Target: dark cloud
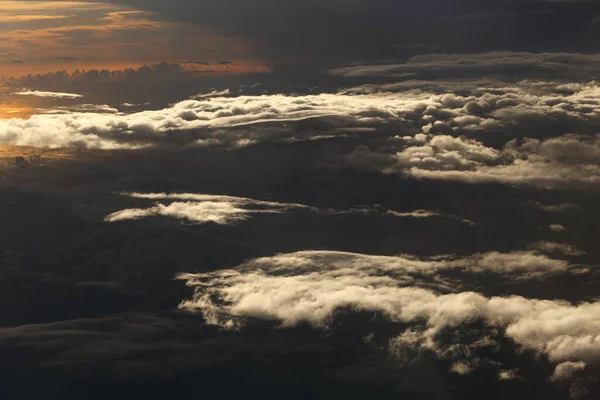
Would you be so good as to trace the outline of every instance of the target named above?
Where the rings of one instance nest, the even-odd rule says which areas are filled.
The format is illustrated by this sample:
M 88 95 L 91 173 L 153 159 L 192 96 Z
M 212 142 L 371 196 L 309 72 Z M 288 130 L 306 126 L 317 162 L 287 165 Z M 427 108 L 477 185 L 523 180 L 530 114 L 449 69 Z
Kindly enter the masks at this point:
M 600 55 L 596 54 L 564 53 L 541 53 L 496 51 L 498 52 L 463 54 L 426 54 L 412 57 L 403 63 L 387 65 L 362 65 L 345 67 L 332 70 L 330 74 L 348 77 L 413 77 L 417 79 L 441 80 L 450 78 L 456 80 L 463 78 L 490 78 L 494 77 L 499 80 L 510 81 L 516 81 L 525 79 L 590 81 L 595 79 L 600 73 L 598 65 Z
M 263 55 L 283 64 L 287 60 L 297 62 L 329 63 L 344 60 L 361 60 L 391 58 L 402 58 L 414 51 L 414 47 L 408 51 L 401 49 L 420 43 L 436 46 L 446 52 L 470 52 L 496 49 L 538 51 L 598 51 L 596 38 L 600 28 L 592 22 L 600 9 L 597 2 L 565 2 L 502 0 L 490 2 L 426 0 L 420 1 L 407 0 L 403 1 L 380 0 L 368 2 L 357 0 L 351 2 L 338 0 L 298 2 L 289 0 L 283 1 L 262 0 L 249 3 L 240 0 L 214 1 L 177 0 L 167 3 L 157 0 L 112 0 L 117 3 L 157 12 L 160 18 L 211 26 L 224 34 L 239 35 L 255 39 L 262 49 Z

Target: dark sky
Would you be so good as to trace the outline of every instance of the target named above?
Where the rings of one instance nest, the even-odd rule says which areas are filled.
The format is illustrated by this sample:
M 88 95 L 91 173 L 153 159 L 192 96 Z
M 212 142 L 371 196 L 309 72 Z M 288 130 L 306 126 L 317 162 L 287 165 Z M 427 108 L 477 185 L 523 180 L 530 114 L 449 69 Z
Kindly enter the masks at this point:
M 297 62 L 324 63 L 351 61 L 372 61 L 377 59 L 404 57 L 403 50 L 422 51 L 418 46 L 431 46 L 441 52 L 483 52 L 493 50 L 595 52 L 598 48 L 597 37 L 600 22 L 597 18 L 600 8 L 598 1 L 541 1 L 507 0 L 484 1 L 470 0 L 376 0 L 372 1 L 350 0 L 307 1 L 271 0 L 244 1 L 240 0 L 208 1 L 182 0 L 166 1 L 154 0 L 113 0 L 117 3 L 156 12 L 158 18 L 212 27 L 220 32 L 253 39 L 257 42 L 262 55 L 274 63 Z

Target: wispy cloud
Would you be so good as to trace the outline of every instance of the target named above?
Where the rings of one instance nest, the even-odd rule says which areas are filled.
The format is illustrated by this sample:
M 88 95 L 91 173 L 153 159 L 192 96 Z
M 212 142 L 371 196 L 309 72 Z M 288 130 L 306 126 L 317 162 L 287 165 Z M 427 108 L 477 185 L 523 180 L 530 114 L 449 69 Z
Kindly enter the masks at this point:
M 157 216 L 169 217 L 187 221 L 198 224 L 211 223 L 226 225 L 247 219 L 250 215 L 260 213 L 278 213 L 297 208 L 309 208 L 305 205 L 262 201 L 240 197 L 204 194 L 190 194 L 186 193 L 180 194 L 153 193 L 149 194 L 135 193 L 124 194 L 133 198 L 170 201 L 168 204 L 158 203 L 151 207 L 142 209 L 138 208 L 121 210 L 111 214 L 104 219 L 108 222 L 113 222 Z
M 68 93 L 56 92 L 34 91 L 21 91 L 19 92 L 14 92 L 15 95 L 30 96 L 50 98 L 60 98 L 73 99 L 82 98 L 83 96 L 78 94 Z

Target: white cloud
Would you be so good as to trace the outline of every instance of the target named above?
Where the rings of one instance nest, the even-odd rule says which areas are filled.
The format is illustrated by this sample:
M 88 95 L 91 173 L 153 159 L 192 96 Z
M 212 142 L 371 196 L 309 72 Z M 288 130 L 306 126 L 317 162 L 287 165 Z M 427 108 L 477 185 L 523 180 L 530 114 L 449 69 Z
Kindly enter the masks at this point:
M 473 372 L 474 368 L 469 362 L 465 361 L 458 361 L 454 363 L 453 363 L 450 370 L 452 372 L 461 375 L 469 375 Z
M 327 215 L 360 214 L 372 214 L 385 215 L 400 218 L 450 218 L 471 225 L 475 225 L 472 221 L 456 216 L 428 210 L 418 210 L 406 212 L 400 212 L 383 208 L 379 206 L 344 209 L 321 209 L 300 204 L 271 202 L 233 196 L 186 193 L 123 193 L 123 195 L 134 198 L 152 200 L 162 200 L 164 203 L 156 203 L 153 207 L 145 208 L 125 209 L 112 213 L 104 219 L 108 222 L 112 222 L 156 216 L 162 216 L 188 220 L 197 223 L 215 222 L 221 224 L 226 224 L 245 219 L 252 213 L 275 213 L 297 209 L 309 209 L 314 212 L 323 213 Z
M 560 381 L 569 380 L 573 378 L 578 372 L 583 370 L 587 367 L 585 362 L 577 362 L 567 361 L 557 365 L 553 374 L 550 379 L 553 381 Z
M 557 232 L 557 233 L 562 232 L 566 230 L 566 227 L 560 224 L 553 224 L 549 225 L 549 227 L 552 231 Z
M 125 193 L 128 197 L 153 200 L 163 200 L 170 201 L 170 204 L 156 203 L 153 207 L 145 208 L 124 209 L 113 213 L 104 218 L 108 222 L 115 222 L 157 216 L 169 217 L 189 221 L 195 223 L 202 224 L 210 222 L 225 225 L 247 219 L 252 213 L 279 213 L 295 208 L 307 208 L 307 206 L 297 204 L 270 202 L 231 196 L 182 193 L 178 194 L 154 193 L 145 194 L 141 193 Z
M 208 93 L 203 94 L 199 94 L 191 97 L 191 99 L 196 100 L 208 98 L 213 97 L 229 96 L 231 93 L 230 89 L 225 89 L 220 91 L 218 90 L 214 90 Z
M 37 91 L 22 91 L 13 93 L 17 95 L 27 96 L 31 96 L 49 98 L 60 98 L 73 99 L 82 98 L 83 96 L 78 94 L 68 93 L 57 92 Z
M 541 242 L 536 242 L 529 245 L 529 248 L 535 250 L 539 251 L 543 253 L 555 253 L 576 256 L 586 254 L 584 251 L 570 244 L 564 243 L 560 243 L 545 241 L 539 241 Z
M 508 381 L 517 379 L 517 374 L 515 370 L 500 370 L 498 374 L 498 379 L 502 381 Z
M 538 265 L 527 260 L 528 255 L 492 253 L 451 260 L 441 259 L 421 260 L 406 256 L 392 257 L 372 256 L 335 252 L 306 251 L 252 260 L 234 269 L 202 274 L 183 274 L 178 277 L 197 289 L 194 298 L 181 303 L 181 308 L 204 313 L 208 322 L 234 326 L 247 317 L 279 320 L 283 326 L 292 326 L 304 321 L 320 327 L 326 327 L 338 308 L 343 307 L 380 313 L 390 320 L 413 326 L 401 336 L 403 345 L 432 350 L 443 356 L 452 351 L 437 339 L 442 330 L 481 320 L 487 325 L 500 329 L 520 347 L 545 355 L 553 362 L 574 361 L 600 363 L 600 302 L 573 304 L 565 301 L 529 299 L 520 296 L 500 297 L 487 297 L 471 291 L 441 294 L 431 289 L 417 286 L 422 276 L 435 276 L 444 268 L 464 270 L 468 273 L 526 273 Z M 560 261 L 546 259 L 550 272 L 562 265 Z
M 412 113 L 414 108 L 429 103 L 432 95 L 427 94 L 407 93 L 402 95 L 385 94 L 353 96 L 340 94 L 325 94 L 301 96 L 272 95 L 228 97 L 211 97 L 183 101 L 161 110 L 152 110 L 126 114 L 76 113 L 64 115 L 35 115 L 27 119 L 0 120 L 0 144 L 7 144 L 58 147 L 81 145 L 97 148 L 125 147 L 123 143 L 151 143 L 168 140 L 171 134 L 176 141 L 177 130 L 193 131 L 192 142 L 199 139 L 202 143 L 208 140 L 213 144 L 230 145 L 242 142 L 253 143 L 269 139 L 280 140 L 300 139 L 288 132 L 282 136 L 282 130 L 263 129 L 250 131 L 242 129 L 225 129 L 272 122 L 289 122 L 321 117 L 337 118 L 340 126 L 353 127 L 393 121 L 402 121 L 404 113 Z
M 44 109 L 37 111 L 41 114 L 61 114 L 79 112 L 109 113 L 114 114 L 119 113 L 119 110 L 104 104 L 76 104 L 78 105 L 66 106 L 60 106 L 54 107 L 50 109 Z
M 520 137 L 533 133 L 554 136 L 574 132 L 600 132 L 600 88 L 596 82 L 563 84 L 544 82 L 518 82 L 497 87 L 479 86 L 476 81 L 465 88 L 462 82 L 449 82 L 444 90 L 461 94 L 437 93 L 424 83 L 415 84 L 415 88 L 401 86 L 396 92 L 386 90 L 390 87 L 374 87 L 369 90 L 345 90 L 341 92 L 299 96 L 279 94 L 256 96 L 231 96 L 225 91 L 202 94 L 163 109 L 126 113 L 100 113 L 92 109 L 69 109 L 76 112 L 65 115 L 35 115 L 27 119 L 0 120 L 0 144 L 9 144 L 56 147 L 83 146 L 98 148 L 125 148 L 167 142 L 213 146 L 241 147 L 269 140 L 292 142 L 320 138 L 344 137 L 348 132 L 357 134 L 383 126 L 400 126 L 413 134 L 420 131 L 425 134 L 454 136 L 484 132 L 501 132 Z M 432 161 L 442 168 L 462 162 L 461 169 L 495 157 L 499 151 L 464 140 L 462 142 L 440 143 L 447 151 L 430 160 L 425 153 L 417 153 L 421 168 L 432 168 Z M 499 181 L 498 175 L 541 175 L 540 166 L 531 160 L 520 159 L 503 170 L 492 169 L 476 176 L 466 170 L 459 174 L 452 170 L 439 174 L 439 179 L 461 179 L 467 181 Z M 594 176 L 595 150 L 581 147 L 586 155 L 592 158 L 592 164 L 571 165 L 555 172 L 553 180 L 566 180 L 571 174 Z M 325 129 L 296 131 L 293 124 L 285 123 L 321 117 Z M 414 148 L 401 155 L 410 159 L 411 151 L 427 150 Z M 414 171 L 422 177 L 428 177 L 432 174 L 426 171 Z M 541 150 L 551 151 L 551 143 L 543 143 Z M 258 129 L 252 129 L 255 124 L 268 124 Z M 456 154 L 464 154 L 469 157 L 456 158 Z M 451 140 L 445 137 L 435 141 Z M 589 141 L 588 147 L 596 145 Z
M 374 152 L 360 148 L 347 157 L 348 162 L 379 170 L 384 173 L 397 173 L 419 179 L 446 180 L 470 183 L 498 183 L 516 185 L 529 185 L 546 189 L 580 185 L 600 185 L 600 136 L 566 135 L 545 140 L 531 139 L 509 141 L 501 151 L 488 147 L 478 141 L 464 137 L 455 137 L 447 135 L 426 135 L 424 142 L 421 134 L 411 138 L 400 138 L 408 144 L 396 153 Z

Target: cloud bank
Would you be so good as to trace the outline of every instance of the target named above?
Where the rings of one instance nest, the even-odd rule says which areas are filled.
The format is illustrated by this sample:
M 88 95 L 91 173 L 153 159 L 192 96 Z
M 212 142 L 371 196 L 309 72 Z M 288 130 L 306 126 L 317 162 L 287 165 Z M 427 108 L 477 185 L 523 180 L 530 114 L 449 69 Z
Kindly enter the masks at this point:
M 600 302 L 573 304 L 560 300 L 546 300 L 530 299 L 519 296 L 490 297 L 471 291 L 443 293 L 419 284 L 426 277 L 435 277 L 444 270 L 478 274 L 516 275 L 526 278 L 545 276 L 556 273 L 565 273 L 569 268 L 568 263 L 530 252 L 500 253 L 485 253 L 463 258 L 442 258 L 420 259 L 408 256 L 387 257 L 324 251 L 306 251 L 252 260 L 234 269 L 201 274 L 182 274 L 178 277 L 197 289 L 194 298 L 181 303 L 180 308 L 203 313 L 209 323 L 220 324 L 226 327 L 234 327 L 246 318 L 275 319 L 285 326 L 294 326 L 300 323 L 309 323 L 318 327 L 327 327 L 338 309 L 342 308 L 379 313 L 389 320 L 408 327 L 394 341 L 396 350 L 400 351 L 403 346 L 434 351 L 441 356 L 450 356 L 454 350 L 443 342 L 439 335 L 446 329 L 480 321 L 486 326 L 500 330 L 521 348 L 544 355 L 554 362 L 576 361 L 596 364 L 600 362 Z M 477 338 L 470 346 L 497 344 L 494 339 L 486 336 Z M 482 344 L 485 338 L 489 344 Z
M 347 163 L 368 168 L 373 168 L 387 174 L 399 174 L 419 179 L 458 181 L 468 183 L 498 183 L 514 185 L 528 185 L 546 189 L 563 187 L 596 186 L 600 184 L 600 135 L 566 135 L 542 140 L 528 138 L 510 141 L 500 150 L 486 146 L 482 142 L 465 137 L 455 137 L 447 135 L 418 134 L 413 137 L 397 138 L 399 144 L 395 153 L 393 147 L 380 152 L 374 152 L 365 147 L 360 147 L 347 157 Z
M 131 148 L 168 143 L 183 145 L 242 147 L 266 141 L 294 141 L 313 138 L 343 138 L 346 132 L 375 132 L 380 135 L 394 130 L 400 136 L 422 134 L 478 137 L 484 134 L 500 138 L 551 138 L 575 133 L 588 135 L 600 132 L 600 89 L 596 82 L 523 81 L 487 83 L 477 79 L 441 82 L 411 81 L 380 85 L 365 85 L 336 92 L 307 95 L 275 94 L 255 96 L 232 96 L 228 90 L 215 91 L 173 104 L 163 109 L 134 112 L 126 107 L 120 112 L 105 113 L 89 112 L 83 109 L 62 115 L 35 115 L 27 119 L 0 120 L 0 143 L 5 144 L 58 147 Z M 298 121 L 319 119 L 320 129 L 297 129 Z M 433 84 L 447 85 L 441 89 Z

